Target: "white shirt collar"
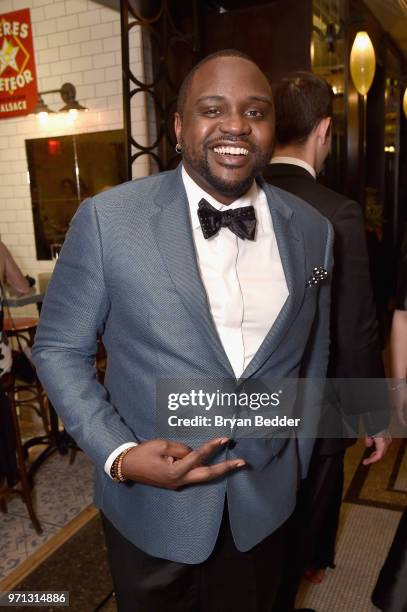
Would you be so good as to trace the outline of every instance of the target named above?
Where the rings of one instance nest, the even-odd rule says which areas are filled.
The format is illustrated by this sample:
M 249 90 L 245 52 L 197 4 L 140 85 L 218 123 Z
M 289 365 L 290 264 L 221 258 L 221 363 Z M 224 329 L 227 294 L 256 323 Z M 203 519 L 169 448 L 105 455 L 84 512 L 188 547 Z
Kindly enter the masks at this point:
M 316 178 L 316 172 L 314 168 L 310 164 L 303 160 L 299 158 L 288 156 L 277 156 L 273 157 L 270 163 L 272 164 L 276 164 L 278 163 L 296 165 L 302 167 L 310 173 L 315 180 Z
M 182 177 L 188 200 L 190 211 L 191 222 L 193 230 L 200 228 L 200 224 L 198 216 L 198 204 L 202 198 L 206 199 L 213 207 L 221 211 L 233 209 L 246 206 L 253 205 L 256 211 L 256 206 L 260 189 L 255 180 L 247 192 L 229 205 L 222 204 L 201 188 L 190 176 L 183 166 L 182 168 Z

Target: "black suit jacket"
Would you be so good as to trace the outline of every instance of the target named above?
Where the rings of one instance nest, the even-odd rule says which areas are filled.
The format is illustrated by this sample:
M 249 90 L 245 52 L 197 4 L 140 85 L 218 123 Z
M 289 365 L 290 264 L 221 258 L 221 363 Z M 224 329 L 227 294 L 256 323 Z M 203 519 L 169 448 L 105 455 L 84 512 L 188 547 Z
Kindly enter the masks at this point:
M 334 249 L 334 271 L 331 302 L 331 345 L 328 378 L 385 378 L 381 354 L 376 313 L 371 284 L 363 218 L 360 206 L 355 202 L 317 182 L 305 168 L 291 164 L 278 163 L 269 165 L 264 172 L 266 181 L 301 198 L 313 206 L 331 222 L 335 232 Z M 341 409 L 346 415 L 364 411 L 365 407 L 354 405 L 362 400 L 355 396 L 356 387 L 353 391 L 347 385 L 339 391 Z M 381 393 L 377 407 L 366 407 L 376 413 L 375 418 L 365 419 L 365 426 L 371 429 L 370 433 L 376 433 L 387 426 L 387 419 L 382 402 L 385 397 Z M 323 439 L 318 446 L 322 454 L 329 454 L 350 445 L 353 439 Z

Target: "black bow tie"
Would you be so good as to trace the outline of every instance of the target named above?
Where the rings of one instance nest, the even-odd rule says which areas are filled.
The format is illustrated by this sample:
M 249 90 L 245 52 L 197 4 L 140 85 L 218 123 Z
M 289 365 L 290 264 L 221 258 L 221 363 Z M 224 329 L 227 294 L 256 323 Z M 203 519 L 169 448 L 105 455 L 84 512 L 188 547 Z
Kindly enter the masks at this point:
M 253 206 L 249 206 L 223 211 L 219 211 L 208 203 L 205 199 L 201 199 L 198 206 L 198 216 L 205 240 L 218 233 L 221 227 L 227 227 L 236 235 L 242 239 L 254 240 L 255 236 L 256 222 L 255 210 Z

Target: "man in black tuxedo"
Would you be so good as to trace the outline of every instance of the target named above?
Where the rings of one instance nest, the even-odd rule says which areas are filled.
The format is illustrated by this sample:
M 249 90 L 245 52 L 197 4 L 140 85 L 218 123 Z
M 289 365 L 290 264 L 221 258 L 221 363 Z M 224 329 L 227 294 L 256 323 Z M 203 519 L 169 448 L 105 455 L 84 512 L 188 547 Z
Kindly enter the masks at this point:
M 358 203 L 320 184 L 316 179 L 330 150 L 333 95 L 331 87 L 321 78 L 310 73 L 300 72 L 287 76 L 275 90 L 276 130 L 276 144 L 272 161 L 263 173 L 266 181 L 305 200 L 331 221 L 335 232 L 334 249 L 334 269 L 331 311 L 331 347 L 328 375 L 330 379 L 367 378 L 384 378 L 384 371 L 381 356 L 375 307 L 372 292 L 362 212 Z M 295 557 L 300 561 L 291 564 L 275 607 L 276 612 L 291 612 L 294 606 L 297 589 L 304 570 L 309 570 L 314 582 L 321 581 L 325 567 L 333 566 L 335 544 L 343 486 L 343 461 L 346 448 L 355 442 L 353 438 L 319 438 L 314 451 L 309 476 L 303 486 L 297 507 L 297 531 L 295 537 Z M 375 451 L 363 461 L 366 466 L 377 461 L 385 454 L 390 438 L 383 429 L 386 425 L 381 413 L 369 430 L 369 420 L 365 417 L 365 425 L 370 433 L 379 435 L 366 436 L 366 445 Z M 346 415 L 363 408 L 347 387 L 339 385 L 337 396 L 341 411 Z

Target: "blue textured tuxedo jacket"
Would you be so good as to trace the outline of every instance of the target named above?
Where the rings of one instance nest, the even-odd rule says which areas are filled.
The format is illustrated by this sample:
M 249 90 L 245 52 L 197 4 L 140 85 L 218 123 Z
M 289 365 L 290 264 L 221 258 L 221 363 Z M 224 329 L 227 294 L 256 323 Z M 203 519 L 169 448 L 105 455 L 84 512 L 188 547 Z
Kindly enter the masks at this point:
M 33 353 L 39 377 L 68 431 L 96 465 L 95 501 L 122 534 L 148 554 L 185 563 L 200 563 L 209 556 L 216 542 L 226 495 L 233 537 L 239 550 L 248 550 L 280 526 L 294 509 L 298 478 L 305 474 L 314 441 L 307 439 L 239 440 L 233 450 L 224 449 L 216 460 L 243 456 L 251 466 L 213 482 L 186 487 L 178 492 L 137 483 L 117 484 L 104 473 L 104 464 L 110 453 L 122 443 L 156 438 L 156 382 L 162 378 L 235 378 L 216 331 L 198 270 L 186 197 L 180 169 L 124 184 L 85 201 L 76 213 L 47 291 Z M 315 265 L 332 270 L 332 229 L 324 217 L 296 197 L 264 184 L 289 293 L 283 308 L 242 378 L 325 377 L 329 346 L 329 281 L 317 287 L 305 287 Z M 97 382 L 94 367 L 97 334 L 101 334 L 109 357 L 104 387 Z

